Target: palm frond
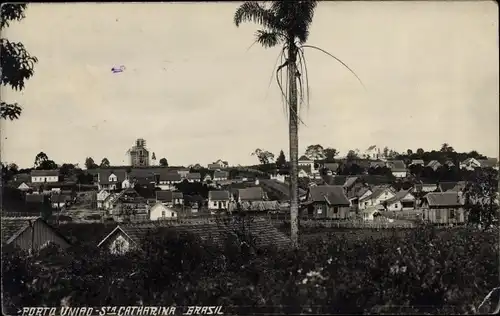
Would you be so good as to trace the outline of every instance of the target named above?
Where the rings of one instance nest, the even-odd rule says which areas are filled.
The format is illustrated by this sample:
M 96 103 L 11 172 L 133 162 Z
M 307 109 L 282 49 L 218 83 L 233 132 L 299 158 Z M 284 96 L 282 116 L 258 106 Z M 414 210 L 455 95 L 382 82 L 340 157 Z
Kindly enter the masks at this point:
M 311 48 L 320 51 L 329 56 L 333 58 L 338 62 L 341 64 L 351 72 L 358 80 L 365 90 L 366 90 L 366 88 L 361 80 L 355 72 L 347 65 L 341 60 L 335 56 L 325 50 L 315 46 L 311 45 L 303 45 L 299 47 L 302 48 Z
M 309 109 L 310 95 L 309 76 L 307 65 L 307 63 L 303 49 L 299 48 L 298 51 L 299 61 L 300 59 L 302 63 L 304 68 L 303 72 L 304 80 L 306 87 L 306 98 L 307 106 Z
M 280 34 L 276 32 L 269 31 L 263 30 L 258 30 L 255 34 L 256 38 L 256 42 L 260 43 L 264 48 L 270 48 L 280 44 L 281 40 Z
M 281 59 L 281 63 L 279 64 L 283 64 L 284 62 L 283 60 L 286 48 L 286 46 L 282 48 L 276 60 L 273 68 L 273 72 L 271 74 L 268 85 L 268 88 L 266 92 L 266 97 L 265 97 L 266 99 L 269 91 L 269 89 L 272 83 L 272 79 L 274 78 L 274 70 L 277 69 L 278 63 Z
M 242 4 L 236 11 L 234 17 L 234 22 L 237 27 L 242 23 L 251 21 L 258 24 L 270 29 L 273 29 L 275 25 L 273 22 L 275 19 L 271 11 L 267 9 L 260 4 L 256 2 L 249 1 Z

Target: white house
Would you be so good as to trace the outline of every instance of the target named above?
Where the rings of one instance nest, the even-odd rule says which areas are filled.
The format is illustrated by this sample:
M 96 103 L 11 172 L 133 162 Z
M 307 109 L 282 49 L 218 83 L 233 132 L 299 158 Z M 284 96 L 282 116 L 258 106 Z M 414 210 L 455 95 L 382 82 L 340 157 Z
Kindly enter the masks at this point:
M 228 162 L 220 159 L 211 164 L 208 164 L 208 169 L 210 170 L 214 170 L 228 168 L 229 166 Z
M 166 172 L 164 173 L 160 173 L 159 182 L 157 186 L 163 190 L 174 190 L 175 188 L 175 184 L 178 183 L 182 182 L 182 178 L 181 175 L 177 172 Z
M 201 174 L 199 173 L 188 173 L 186 177 L 187 181 L 192 183 L 197 182 L 201 182 Z
M 177 169 L 177 173 L 181 176 L 181 179 L 186 179 L 188 174 L 189 174 L 189 169 L 179 169 L 178 171 Z
M 416 200 L 412 193 L 409 191 L 402 190 L 398 192 L 397 192 L 394 197 L 387 200 L 384 203 L 388 211 L 395 211 L 408 210 L 415 209 L 416 205 Z
M 121 184 L 121 188 L 124 189 L 130 188 L 133 187 L 132 182 L 132 181 L 127 178 L 128 179 L 123 180 Z
M 99 209 L 103 209 L 104 208 L 104 204 L 103 203 L 110 194 L 108 191 L 103 189 L 97 193 L 97 206 Z
M 376 218 L 381 215 L 381 211 L 379 206 L 372 206 L 362 211 L 363 219 L 365 221 L 372 221 Z
M 208 198 L 208 208 L 211 210 L 226 210 L 229 208 L 229 204 L 231 200 L 231 195 L 229 191 L 209 191 Z
M 24 182 L 20 184 L 17 188 L 22 191 L 27 191 L 31 189 L 25 182 Z
M 366 196 L 362 199 L 359 200 L 359 209 L 362 210 L 372 206 L 382 205 L 383 202 L 394 197 L 396 195 L 395 194 L 391 188 L 386 186 L 381 186 L 377 187 L 374 187 L 372 191 L 372 195 Z
M 271 175 L 271 180 L 275 180 L 281 183 L 285 183 L 285 176 L 280 174 L 275 174 L 277 175 Z
M 54 183 L 59 181 L 59 170 L 32 170 L 31 173 L 31 182 L 34 183 L 46 183 L 44 182 L 50 183 Z
M 151 221 L 161 220 L 172 219 L 176 219 L 178 215 L 177 211 L 166 206 L 162 203 L 161 202 L 157 202 L 156 204 L 151 207 L 149 216 Z
M 461 168 L 459 169 L 464 169 L 472 171 L 476 169 L 477 168 L 481 167 L 481 163 L 477 160 L 474 158 L 467 158 L 467 159 L 461 162 L 460 163 L 459 167 Z
M 316 167 L 315 169 L 315 162 L 304 155 L 298 159 L 298 162 L 299 168 L 302 168 L 307 171 L 308 169 L 310 173 L 311 174 L 319 173 L 319 171 Z
M 371 160 L 377 160 L 381 158 L 382 158 L 381 152 L 380 148 L 375 145 L 372 145 L 366 149 L 364 153 L 364 156 Z

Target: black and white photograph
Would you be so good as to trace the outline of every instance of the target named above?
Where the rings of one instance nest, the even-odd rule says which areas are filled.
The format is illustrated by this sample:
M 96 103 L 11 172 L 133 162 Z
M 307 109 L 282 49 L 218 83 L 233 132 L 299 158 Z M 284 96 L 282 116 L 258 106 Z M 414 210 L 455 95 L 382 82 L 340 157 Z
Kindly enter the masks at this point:
M 5 3 L 1 5 L 0 165 L 2 314 L 25 316 L 273 315 L 453 315 L 496 314 L 500 312 L 500 205 L 499 200 L 500 106 L 498 2 L 492 1 L 343 1 L 281 0 L 277 1 L 248 1 Z

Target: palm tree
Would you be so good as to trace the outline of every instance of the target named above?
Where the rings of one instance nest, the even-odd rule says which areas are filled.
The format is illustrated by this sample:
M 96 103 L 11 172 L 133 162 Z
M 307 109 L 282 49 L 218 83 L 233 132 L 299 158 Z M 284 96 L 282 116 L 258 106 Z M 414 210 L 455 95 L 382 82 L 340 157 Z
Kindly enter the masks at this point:
M 295 247 L 298 247 L 298 213 L 299 209 L 298 188 L 298 125 L 301 120 L 299 114 L 299 105 L 308 104 L 309 90 L 307 68 L 304 51 L 305 47 L 321 51 L 341 63 L 357 77 L 355 73 L 339 59 L 322 49 L 311 45 L 305 45 L 309 34 L 309 28 L 312 22 L 317 1 L 308 0 L 308 1 L 284 0 L 263 4 L 256 2 L 245 2 L 235 11 L 234 22 L 237 27 L 244 22 L 253 22 L 263 27 L 255 33 L 256 39 L 254 43 L 259 43 L 265 48 L 281 46 L 281 51 L 278 57 L 282 64 L 276 68 L 276 80 L 281 91 L 284 103 L 284 110 L 288 114 L 289 122 L 290 178 L 290 204 L 291 226 L 291 237 Z M 285 75 L 288 82 L 288 89 L 284 91 L 282 84 L 283 80 L 282 73 L 283 68 L 287 69 Z M 307 92 L 304 95 L 304 84 Z

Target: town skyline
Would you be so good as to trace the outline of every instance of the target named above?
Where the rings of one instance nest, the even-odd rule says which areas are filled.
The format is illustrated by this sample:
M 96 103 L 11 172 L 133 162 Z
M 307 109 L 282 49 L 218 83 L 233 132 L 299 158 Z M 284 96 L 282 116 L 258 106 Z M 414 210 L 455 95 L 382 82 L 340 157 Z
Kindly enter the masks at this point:
M 267 88 L 278 51 L 274 49 L 264 50 L 256 45 L 249 50 L 256 27 L 249 25 L 235 28 L 231 17 L 239 3 L 195 4 L 100 4 L 97 12 L 94 4 L 29 4 L 25 19 L 4 30 L 6 38 L 23 42 L 28 50 L 39 59 L 34 74 L 21 94 L 2 87 L 3 98 L 21 103 L 24 109 L 20 120 L 2 122 L 2 161 L 14 162 L 21 167 L 31 166 L 36 155 L 43 150 L 53 161 L 84 164 L 85 158 L 91 156 L 97 162 L 106 156 L 113 165 L 125 161 L 125 152 L 139 136 L 146 139 L 151 152 L 155 152 L 158 160 L 165 157 L 171 165 L 208 164 L 220 158 L 234 164 L 257 164 L 257 159 L 250 154 L 256 148 L 269 150 L 277 156 L 282 149 L 288 156 L 287 120 L 282 111 L 279 91 L 274 82 Z M 349 72 L 321 53 L 310 50 L 307 55 L 311 90 L 311 109 L 305 112 L 299 134 L 299 149 L 315 144 L 335 148 L 345 155 L 351 148 L 363 150 L 375 143 L 403 152 L 409 149 L 439 150 L 442 143 L 448 143 L 461 153 L 475 150 L 490 157 L 498 157 L 498 48 L 496 43 L 498 24 L 493 2 L 333 3 L 320 3 L 312 27 L 310 42 L 333 53 L 356 71 L 366 87 L 366 92 Z M 122 73 L 111 73 L 111 67 L 126 66 Z M 35 34 L 29 31 L 35 27 L 40 31 Z M 53 18 L 46 20 L 49 10 Z M 393 32 L 396 24 L 400 32 Z

